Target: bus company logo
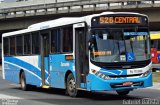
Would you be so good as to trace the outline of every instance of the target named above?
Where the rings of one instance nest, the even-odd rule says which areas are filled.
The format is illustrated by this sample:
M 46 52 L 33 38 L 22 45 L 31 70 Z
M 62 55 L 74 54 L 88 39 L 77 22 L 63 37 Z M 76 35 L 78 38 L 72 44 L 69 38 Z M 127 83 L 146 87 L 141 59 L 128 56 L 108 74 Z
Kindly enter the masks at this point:
M 123 69 L 127 69 L 131 68 L 131 66 L 122 66 Z
M 69 67 L 71 65 L 69 63 L 65 63 L 61 62 L 61 67 Z
M 156 99 L 144 98 L 142 99 L 136 99 L 130 100 L 132 99 L 124 100 L 123 99 L 123 104 L 128 105 L 128 104 L 139 105 L 159 105 L 160 104 L 160 100 Z

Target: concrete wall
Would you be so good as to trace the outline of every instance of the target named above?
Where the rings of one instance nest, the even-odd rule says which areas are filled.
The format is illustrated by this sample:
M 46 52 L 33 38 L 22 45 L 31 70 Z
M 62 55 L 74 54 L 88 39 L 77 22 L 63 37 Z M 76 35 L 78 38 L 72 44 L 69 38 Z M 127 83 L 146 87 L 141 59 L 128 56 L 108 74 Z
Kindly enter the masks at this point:
M 30 5 L 28 6 L 35 5 L 44 4 L 55 3 L 56 1 L 59 2 L 63 2 L 76 1 L 80 1 L 78 0 L 28 0 L 28 1 L 14 2 L 9 2 L 5 3 L 7 2 L 0 3 L 0 9 L 9 8 L 20 7 L 27 6 Z

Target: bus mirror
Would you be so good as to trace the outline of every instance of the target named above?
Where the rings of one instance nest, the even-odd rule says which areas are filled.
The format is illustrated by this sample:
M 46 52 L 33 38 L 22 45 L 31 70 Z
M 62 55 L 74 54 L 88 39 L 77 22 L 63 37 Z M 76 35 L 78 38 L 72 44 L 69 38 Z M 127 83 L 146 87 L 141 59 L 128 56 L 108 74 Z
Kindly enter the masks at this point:
M 95 42 L 95 37 L 94 37 L 90 38 L 90 40 L 88 42 L 88 47 L 89 45 L 88 49 L 91 50 L 93 45 Z
M 88 44 L 88 49 L 91 50 L 92 50 L 93 45 L 93 41 L 90 40 Z
M 92 47 L 90 46 L 93 46 L 89 43 L 88 49 L 91 50 L 92 50 Z

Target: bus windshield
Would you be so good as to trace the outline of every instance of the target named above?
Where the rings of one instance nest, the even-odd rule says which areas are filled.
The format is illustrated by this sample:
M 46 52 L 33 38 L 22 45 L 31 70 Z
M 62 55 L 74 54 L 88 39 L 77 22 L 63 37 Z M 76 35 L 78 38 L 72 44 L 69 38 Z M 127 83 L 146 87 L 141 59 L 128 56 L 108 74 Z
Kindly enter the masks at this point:
M 104 29 L 95 29 L 93 30 L 92 31 L 92 36 L 91 34 L 90 44 L 89 49 L 90 47 L 90 52 L 91 60 L 95 62 L 101 62 L 105 63 L 110 62 L 127 62 L 138 61 L 142 61 L 150 59 L 150 55 L 149 38 L 149 34 L 148 30 L 142 30 L 140 29 L 136 31 L 135 30 L 121 29 L 108 29 L 110 30 Z

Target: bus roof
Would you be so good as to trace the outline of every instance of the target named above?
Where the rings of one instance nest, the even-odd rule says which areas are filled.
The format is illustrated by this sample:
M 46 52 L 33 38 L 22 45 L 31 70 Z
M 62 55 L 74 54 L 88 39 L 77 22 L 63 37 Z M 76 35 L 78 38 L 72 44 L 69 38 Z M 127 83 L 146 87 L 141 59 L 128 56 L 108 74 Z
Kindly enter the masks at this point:
M 150 36 L 151 40 L 160 39 L 160 31 L 156 31 L 154 32 L 150 32 Z
M 105 15 L 112 14 L 124 14 L 141 15 L 145 16 L 147 15 L 137 13 L 129 12 L 102 12 L 104 13 L 90 15 L 82 17 L 75 17 L 61 18 L 53 20 L 47 21 L 42 22 L 31 25 L 26 29 L 15 31 L 2 34 L 2 37 L 11 36 L 15 35 L 22 34 L 30 32 L 39 31 L 39 30 L 51 28 L 56 27 L 63 26 L 67 25 L 72 24 L 83 22 L 87 22 L 88 25 L 92 24 L 91 23 L 91 18 L 95 16 Z

